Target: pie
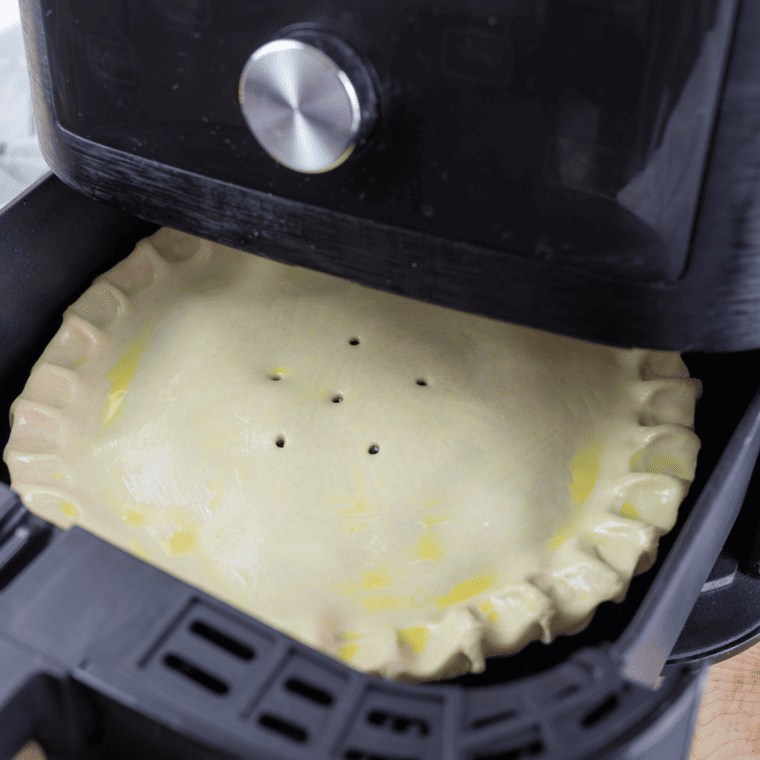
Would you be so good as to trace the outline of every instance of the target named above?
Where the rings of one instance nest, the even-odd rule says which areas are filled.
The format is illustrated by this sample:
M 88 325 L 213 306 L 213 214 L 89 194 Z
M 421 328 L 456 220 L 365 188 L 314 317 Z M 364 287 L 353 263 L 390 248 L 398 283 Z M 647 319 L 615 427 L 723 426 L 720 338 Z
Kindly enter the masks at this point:
M 74 523 L 362 671 L 412 682 L 483 670 L 488 656 L 515 652 L 532 640 L 583 629 L 599 602 L 624 597 L 631 576 L 652 564 L 659 536 L 671 529 L 694 472 L 700 441 L 691 429 L 699 387 L 676 352 L 615 349 L 423 303 L 165 229 L 140 242 L 133 253 L 97 280 L 65 313 L 62 327 L 42 355 L 12 410 L 12 434 L 4 455 L 16 490 L 32 511 L 64 528 Z

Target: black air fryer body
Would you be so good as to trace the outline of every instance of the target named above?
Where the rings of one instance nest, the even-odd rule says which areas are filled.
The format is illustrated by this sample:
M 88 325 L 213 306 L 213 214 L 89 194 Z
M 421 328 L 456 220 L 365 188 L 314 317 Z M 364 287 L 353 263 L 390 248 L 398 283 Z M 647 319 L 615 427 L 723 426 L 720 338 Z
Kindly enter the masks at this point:
M 357 673 L 76 528 L 64 532 L 31 515 L 9 491 L 0 489 L 0 759 L 33 735 L 56 757 L 333 758 L 344 760 L 686 758 L 706 663 L 739 651 L 760 637 L 760 606 L 752 473 L 760 444 L 760 397 L 754 399 L 760 330 L 760 7 L 746 0 L 453 0 L 449 3 L 165 0 L 21 0 L 41 148 L 53 172 L 0 214 L 0 406 L 7 411 L 70 302 L 158 225 L 167 225 L 289 263 L 310 267 L 409 297 L 613 345 L 679 349 L 705 389 L 696 414 L 702 445 L 698 474 L 674 531 L 663 539 L 656 567 L 634 580 L 624 604 L 603 603 L 585 632 L 489 661 L 486 673 L 418 687 L 391 683 Z M 241 74 L 254 53 L 275 40 L 305 42 L 345 67 L 349 81 L 363 83 L 360 138 L 344 163 L 323 173 L 303 173 L 276 162 L 258 142 L 241 107 Z
M 621 346 L 719 351 L 753 349 L 758 343 L 757 230 L 759 140 L 757 8 L 737 0 L 461 0 L 444 3 L 298 0 L 290 3 L 153 0 L 23 0 L 22 6 L 42 149 L 55 174 L 83 193 L 152 221 L 404 295 L 476 313 Z M 300 37 L 325 47 L 336 36 L 352 49 L 374 91 L 376 118 L 369 118 L 367 138 L 340 167 L 322 174 L 303 174 L 270 159 L 251 133 L 240 107 L 241 75 L 249 55 L 271 40 Z

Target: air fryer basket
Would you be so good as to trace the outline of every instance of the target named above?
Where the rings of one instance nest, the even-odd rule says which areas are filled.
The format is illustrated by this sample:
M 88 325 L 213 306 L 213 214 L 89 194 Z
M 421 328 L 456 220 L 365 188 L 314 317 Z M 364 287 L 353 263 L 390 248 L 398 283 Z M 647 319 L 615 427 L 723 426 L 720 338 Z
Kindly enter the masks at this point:
M 574 636 L 560 636 L 550 647 L 535 642 L 516 655 L 490 659 L 485 673 L 413 687 L 362 675 L 77 528 L 63 531 L 30 514 L 8 490 L 0 490 L 0 758 L 11 755 L 29 736 L 36 736 L 53 757 L 195 757 L 340 758 L 347 760 L 424 760 L 442 757 L 482 760 L 494 758 L 681 757 L 688 744 L 704 667 L 677 642 L 678 663 L 662 667 L 713 564 L 740 507 L 760 445 L 755 352 L 745 354 L 684 356 L 693 374 L 704 381 L 704 393 L 697 410 L 697 431 L 703 442 L 696 479 L 674 530 L 662 539 L 656 567 L 633 580 L 625 603 L 601 605 L 588 629 Z M 30 368 L 59 327 L 63 310 L 97 275 L 113 266 L 157 226 L 82 197 L 49 174 L 0 215 L 0 424 L 0 440 L 8 440 L 8 405 L 21 392 Z M 751 555 L 745 536 L 755 534 L 755 518 L 742 512 L 725 547 L 737 558 Z M 744 629 L 721 652 L 755 641 L 760 623 L 744 620 Z

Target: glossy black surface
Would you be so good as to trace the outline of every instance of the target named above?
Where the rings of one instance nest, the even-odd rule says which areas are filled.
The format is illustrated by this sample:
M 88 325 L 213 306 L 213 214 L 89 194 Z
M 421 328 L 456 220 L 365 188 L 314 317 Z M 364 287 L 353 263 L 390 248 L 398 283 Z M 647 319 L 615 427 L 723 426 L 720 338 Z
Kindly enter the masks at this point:
M 643 218 L 671 254 L 657 266 L 668 269 L 677 246 L 666 241 L 668 229 L 677 237 L 692 229 L 679 209 L 693 208 L 685 179 L 698 168 L 708 146 L 696 138 L 695 122 L 710 133 L 708 113 L 696 106 L 691 122 L 679 109 L 673 110 L 645 172 L 640 175 L 637 215 L 618 203 L 612 216 L 589 213 L 595 204 L 614 203 L 601 195 L 578 196 L 562 189 L 529 255 L 424 232 L 282 197 L 210 176 L 215 169 L 249 168 L 250 158 L 236 156 L 222 125 L 209 125 L 205 143 L 198 135 L 181 141 L 182 130 L 166 132 L 155 144 L 177 145 L 200 140 L 210 151 L 187 170 L 82 138 L 60 127 L 55 113 L 65 106 L 78 115 L 77 93 L 87 88 L 72 81 L 59 91 L 50 76 L 60 67 L 50 59 L 40 0 L 21 0 L 22 16 L 41 145 L 47 162 L 66 183 L 93 198 L 147 220 L 175 227 L 285 262 L 303 265 L 416 299 L 614 345 L 732 352 L 760 346 L 760 58 L 760 6 L 751 2 L 672 3 L 687 29 L 698 8 L 713 8 L 732 39 L 725 80 L 719 82 L 717 122 L 709 137 L 709 150 L 685 272 L 674 282 L 639 277 L 649 264 L 627 256 L 600 263 L 604 267 L 645 267 L 616 277 L 598 270 L 600 247 L 584 249 L 585 258 L 566 263 L 562 257 L 576 253 L 546 243 L 546 237 L 575 224 L 597 241 L 604 237 L 596 233 L 608 223 L 629 240 L 640 242 Z M 486 234 L 473 205 L 471 214 L 435 212 L 419 224 L 471 223 L 477 234 Z M 707 70 L 692 68 L 697 93 L 682 87 L 680 103 L 702 102 L 701 92 L 713 81 Z M 388 159 L 371 185 L 393 183 L 398 164 Z M 708 35 L 701 49 L 716 57 L 726 34 Z M 224 99 L 221 85 L 198 107 L 203 111 Z M 98 83 L 103 101 L 111 102 L 112 79 Z M 469 162 L 484 188 L 490 180 L 471 156 Z M 144 152 L 149 151 L 136 123 L 128 127 Z M 227 39 L 217 41 L 221 61 L 232 47 Z M 349 181 L 335 182 L 341 196 L 349 195 Z M 543 175 L 524 178 L 533 189 L 541 184 Z M 670 34 L 671 46 L 678 49 L 679 34 Z M 506 200 L 501 206 L 503 214 L 512 213 Z M 599 7 L 599 3 L 581 3 L 578 8 Z M 481 118 L 484 145 L 488 123 Z M 421 170 L 410 186 L 427 176 Z M 363 153 L 350 166 L 359 168 Z M 448 140 L 446 157 L 454 155 Z M 409 197 L 403 209 L 414 208 Z M 486 104 L 488 93 L 479 89 Z
M 608 3 L 578 0 L 422 3 L 417 0 L 267 3 L 138 1 L 38 0 L 50 66 L 57 124 L 73 134 L 129 154 L 247 188 L 372 221 L 569 266 L 619 275 L 635 281 L 672 281 L 683 272 L 732 25 L 734 1 L 684 2 L 648 0 Z M 322 175 L 302 175 L 278 165 L 262 151 L 246 126 L 238 104 L 238 83 L 245 61 L 257 47 L 293 24 L 338 32 L 368 59 L 376 74 L 383 104 L 380 122 L 368 144 L 340 168 Z
M 619 757 L 623 746 L 632 760 L 674 759 L 686 751 L 700 686 L 690 667 L 667 667 L 663 684 L 655 693 L 626 681 L 612 652 L 653 585 L 696 504 L 695 497 L 709 485 L 708 476 L 732 436 L 754 390 L 758 356 L 753 353 L 723 357 L 696 354 L 685 357 L 693 374 L 703 379 L 705 391 L 697 411 L 697 432 L 704 441 L 697 477 L 675 530 L 662 540 L 657 565 L 634 581 L 623 604 L 603 603 L 588 628 L 577 636 L 560 636 L 550 647 L 536 642 L 512 657 L 490 658 L 485 673 L 413 688 L 360 675 L 233 610 L 78 529 L 60 532 L 42 555 L 24 554 L 30 535 L 16 535 L 8 526 L 23 510 L 0 511 L 0 587 L 0 648 L 0 751 L 31 735 L 17 717 L 29 706 L 11 698 L 17 688 L 28 699 L 44 660 L 53 698 L 38 697 L 34 714 L 53 757 L 110 758 L 118 747 L 122 757 L 219 757 L 218 748 L 229 747 L 230 757 L 259 757 L 259 741 L 267 741 L 240 706 L 253 703 L 261 716 L 263 708 L 307 734 L 298 756 L 324 760 L 318 732 L 327 724 L 341 743 L 338 755 L 356 751 L 378 753 L 394 737 L 395 757 L 439 758 L 442 739 L 459 760 L 476 760 L 525 750 L 532 757 Z M 0 411 L 7 410 L 46 342 L 60 325 L 63 310 L 96 275 L 125 255 L 139 237 L 152 233 L 153 226 L 89 200 L 50 175 L 0 214 L 0 302 Z M 336 670 L 354 681 L 347 689 L 335 689 L 329 721 L 298 703 L 283 703 L 278 685 L 294 675 L 322 689 L 334 687 Z M 203 641 L 188 638 L 184 625 L 199 606 L 214 616 L 214 629 L 258 651 L 253 659 L 224 660 Z M 429 721 L 425 744 L 410 736 L 383 733 L 363 695 L 385 700 L 386 711 L 409 723 L 423 713 Z M 229 689 L 223 695 L 172 667 L 163 667 L 158 652 L 193 663 Z M 263 653 L 261 637 L 249 640 L 252 630 L 279 641 L 273 657 Z M 677 749 L 654 751 L 657 741 L 674 741 Z M 707 511 L 722 514 L 730 506 L 717 501 Z M 256 675 L 250 670 L 261 662 L 272 668 Z M 292 746 L 282 745 L 281 758 L 293 758 Z M 189 744 L 196 740 L 211 748 L 204 752 Z M 69 727 L 64 748 L 59 725 Z M 135 735 L 152 739 L 134 744 Z

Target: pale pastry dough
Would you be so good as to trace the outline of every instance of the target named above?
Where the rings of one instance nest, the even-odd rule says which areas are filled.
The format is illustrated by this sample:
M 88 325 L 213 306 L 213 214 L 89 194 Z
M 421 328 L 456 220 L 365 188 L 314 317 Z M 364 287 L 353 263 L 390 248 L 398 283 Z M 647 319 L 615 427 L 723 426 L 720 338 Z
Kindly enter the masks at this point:
M 5 454 L 14 486 L 30 509 L 64 528 L 74 522 L 278 628 L 367 672 L 413 681 L 484 669 L 484 656 L 517 651 L 531 640 L 581 629 L 601 601 L 624 597 L 631 575 L 652 563 L 659 535 L 671 529 L 694 472 L 699 442 L 691 428 L 698 387 L 677 353 L 614 349 L 436 307 L 246 253 L 164 228 L 140 243 L 130 256 L 96 281 L 66 313 L 62 327 L 44 353 L 12 410 L 13 428 Z

